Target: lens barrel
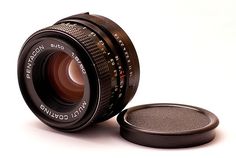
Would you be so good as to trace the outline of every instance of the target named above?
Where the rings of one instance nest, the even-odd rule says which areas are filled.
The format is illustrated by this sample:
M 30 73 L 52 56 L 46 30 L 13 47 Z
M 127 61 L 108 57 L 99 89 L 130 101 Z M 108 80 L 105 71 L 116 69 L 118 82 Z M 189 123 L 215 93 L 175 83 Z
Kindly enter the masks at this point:
M 104 17 L 87 13 L 83 13 L 65 18 L 59 21 L 54 25 L 38 31 L 29 37 L 23 46 L 18 59 L 18 79 L 20 88 L 23 96 L 27 104 L 32 111 L 41 121 L 50 126 L 59 130 L 71 132 L 79 130 L 91 124 L 109 119 L 120 112 L 134 96 L 138 86 L 140 72 L 138 58 L 134 47 L 131 41 L 125 32 L 114 22 Z

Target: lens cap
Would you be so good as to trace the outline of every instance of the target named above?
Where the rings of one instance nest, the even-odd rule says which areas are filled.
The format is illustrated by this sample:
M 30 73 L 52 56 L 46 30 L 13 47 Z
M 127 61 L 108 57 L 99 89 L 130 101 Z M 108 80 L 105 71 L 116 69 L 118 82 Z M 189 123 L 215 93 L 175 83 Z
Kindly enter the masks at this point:
M 207 143 L 214 139 L 215 135 L 215 129 L 219 123 L 218 118 L 212 113 L 204 109 L 197 107 L 182 104 L 162 103 L 157 104 L 152 104 L 142 105 L 130 108 L 123 111 L 118 115 L 117 120 L 120 125 L 120 133 L 122 137 L 131 142 L 142 145 L 151 147 L 166 148 L 175 148 L 190 147 L 199 145 Z

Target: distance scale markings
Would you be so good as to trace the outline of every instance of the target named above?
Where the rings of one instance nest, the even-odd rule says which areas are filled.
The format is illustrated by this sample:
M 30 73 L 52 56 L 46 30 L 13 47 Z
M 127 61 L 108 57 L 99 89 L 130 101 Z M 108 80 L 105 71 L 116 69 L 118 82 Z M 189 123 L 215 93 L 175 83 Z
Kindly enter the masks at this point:
M 132 77 L 133 75 L 133 69 L 130 56 L 128 51 L 127 48 L 126 48 L 124 43 L 117 33 L 115 33 L 114 36 L 117 41 L 121 47 L 126 59 L 129 73 L 129 77 Z

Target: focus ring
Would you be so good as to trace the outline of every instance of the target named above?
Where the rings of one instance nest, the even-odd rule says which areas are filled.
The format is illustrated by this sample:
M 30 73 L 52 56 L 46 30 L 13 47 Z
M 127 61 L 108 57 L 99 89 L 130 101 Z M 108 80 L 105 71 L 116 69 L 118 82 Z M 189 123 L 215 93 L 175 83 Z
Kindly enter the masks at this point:
M 106 110 L 109 105 L 111 94 L 111 77 L 109 71 L 109 67 L 102 53 L 96 44 L 91 37 L 90 37 L 82 31 L 82 27 L 79 26 L 75 24 L 67 24 L 64 23 L 60 24 L 49 27 L 49 29 L 53 29 L 62 31 L 74 37 L 79 41 L 89 54 L 93 61 L 96 69 L 99 80 L 100 88 L 100 94 L 102 94 L 98 97 L 100 98 L 99 103 L 98 103 L 96 112 L 95 117 L 93 120 L 97 119 L 96 117 L 102 116 L 103 111 Z

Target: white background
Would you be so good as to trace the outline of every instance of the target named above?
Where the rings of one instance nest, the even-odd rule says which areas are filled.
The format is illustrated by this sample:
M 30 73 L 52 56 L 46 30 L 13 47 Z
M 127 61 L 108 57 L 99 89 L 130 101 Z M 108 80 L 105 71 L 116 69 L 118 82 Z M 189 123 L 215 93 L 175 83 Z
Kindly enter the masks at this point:
M 55 1 L 43 0 L 37 1 L 15 0 L 0 1 L 0 111 L 0 157 L 80 157 L 84 156 L 91 157 L 118 157 L 122 156 L 155 157 L 193 157 L 222 157 L 229 154 L 235 158 L 236 134 L 236 37 L 236 0 L 155 0 L 151 1 L 145 0 L 141 1 L 117 0 L 93 0 Z M 133 144 L 126 141 L 119 136 L 119 128 L 116 122 L 115 118 L 84 130 L 75 134 L 67 134 L 55 131 L 41 123 L 28 108 L 23 99 L 18 88 L 16 68 L 19 51 L 26 38 L 34 32 L 49 25 L 64 17 L 87 11 L 105 16 L 116 22 L 125 30 L 132 40 L 139 55 L 141 70 L 141 78 L 138 90 L 133 100 L 129 103 L 128 107 L 144 103 L 165 102 L 183 103 L 203 107 L 215 113 L 220 118 L 220 124 L 217 130 L 217 138 L 212 142 L 202 146 L 184 149 L 154 149 Z

